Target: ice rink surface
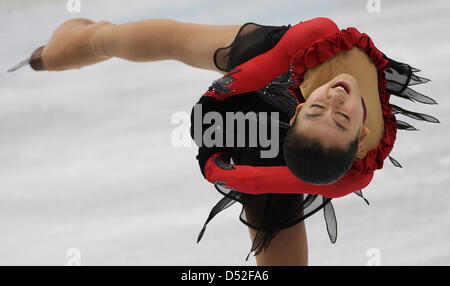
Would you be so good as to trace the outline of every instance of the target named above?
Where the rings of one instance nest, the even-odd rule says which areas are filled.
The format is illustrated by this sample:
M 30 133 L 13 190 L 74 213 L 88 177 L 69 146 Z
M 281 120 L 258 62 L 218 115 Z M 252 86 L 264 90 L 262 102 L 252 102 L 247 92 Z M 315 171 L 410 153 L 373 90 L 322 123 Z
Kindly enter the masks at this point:
M 381 12 L 367 12 L 366 1 L 154 1 L 81 1 L 81 13 L 69 13 L 65 1 L 6 1 L 0 5 L 0 265 L 64 265 L 72 258 L 70 248 L 79 249 L 81 265 L 257 265 L 252 255 L 247 263 L 245 259 L 250 247 L 248 228 L 237 219 L 242 207 L 238 202 L 212 220 L 200 244 L 195 241 L 211 208 L 222 196 L 202 177 L 195 159 L 196 147 L 173 147 L 170 135 L 178 125 L 170 122 L 175 112 L 190 112 L 192 106 L 213 81 L 220 77 L 219 73 L 197 69 L 175 61 L 136 63 L 116 59 L 74 71 L 36 73 L 28 67 L 6 74 L 7 69 L 46 42 L 59 24 L 76 16 L 96 21 L 107 20 L 118 24 L 152 18 L 165 18 L 205 24 L 241 24 L 252 22 L 267 25 L 286 25 L 320 16 L 332 18 L 341 28 L 353 26 L 370 35 L 376 46 L 390 57 L 421 69 L 419 75 L 432 79 L 431 83 L 414 87 L 435 99 L 440 105 L 426 105 L 393 98 L 392 102 L 412 110 L 436 116 L 442 124 L 433 124 L 397 116 L 418 128 L 419 132 L 399 131 L 397 141 L 391 155 L 403 165 L 402 169 L 395 167 L 386 159 L 384 169 L 377 171 L 371 184 L 363 191 L 370 206 L 354 194 L 333 201 L 338 222 L 338 237 L 335 245 L 329 242 L 322 211 L 306 220 L 310 265 L 367 265 L 375 248 L 382 265 L 450 265 L 450 149 L 449 138 L 450 100 L 446 98 L 450 85 L 450 1 L 381 1 Z

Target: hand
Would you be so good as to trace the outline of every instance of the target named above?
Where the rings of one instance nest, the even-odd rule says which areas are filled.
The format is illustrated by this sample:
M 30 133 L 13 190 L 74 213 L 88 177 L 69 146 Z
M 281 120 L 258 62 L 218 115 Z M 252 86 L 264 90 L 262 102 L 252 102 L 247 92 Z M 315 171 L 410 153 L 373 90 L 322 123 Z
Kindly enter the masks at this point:
M 67 21 L 60 25 L 54 32 L 49 42 L 45 46 L 35 50 L 31 58 L 30 65 L 36 70 L 59 71 L 73 69 L 79 69 L 84 66 L 91 65 L 105 60 L 111 58 L 102 54 L 98 42 L 100 41 L 97 33 L 101 28 L 112 24 L 105 21 L 96 23 L 90 20 L 81 18 L 75 18 Z

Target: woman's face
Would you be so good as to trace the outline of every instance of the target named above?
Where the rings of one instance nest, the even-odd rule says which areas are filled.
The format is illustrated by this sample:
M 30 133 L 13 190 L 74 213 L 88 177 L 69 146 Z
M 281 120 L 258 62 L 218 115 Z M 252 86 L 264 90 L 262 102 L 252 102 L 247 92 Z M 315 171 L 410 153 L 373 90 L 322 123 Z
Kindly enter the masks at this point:
M 325 148 L 334 147 L 345 149 L 352 140 L 357 136 L 363 139 L 361 135 L 364 111 L 361 98 L 360 89 L 357 81 L 353 76 L 344 73 L 338 75 L 330 81 L 319 87 L 312 92 L 305 103 L 299 105 L 295 115 L 291 121 L 291 125 L 295 122 L 295 127 L 297 132 L 301 132 L 311 139 L 317 139 L 323 144 Z

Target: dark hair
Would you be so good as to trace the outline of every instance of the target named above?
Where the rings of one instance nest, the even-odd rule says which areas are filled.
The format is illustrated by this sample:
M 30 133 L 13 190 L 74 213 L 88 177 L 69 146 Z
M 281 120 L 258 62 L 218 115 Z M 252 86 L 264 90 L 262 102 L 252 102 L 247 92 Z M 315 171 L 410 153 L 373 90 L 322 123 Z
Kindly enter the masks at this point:
M 289 129 L 283 143 L 283 149 L 284 159 L 288 167 L 293 174 L 301 180 L 307 183 L 317 185 L 325 185 L 333 183 L 337 181 L 346 174 L 351 167 L 357 152 L 359 140 L 359 136 L 357 136 L 349 143 L 348 147 L 344 150 L 337 148 L 325 148 L 321 142 L 317 139 L 311 139 L 306 137 L 295 129 L 295 120 L 293 125 Z

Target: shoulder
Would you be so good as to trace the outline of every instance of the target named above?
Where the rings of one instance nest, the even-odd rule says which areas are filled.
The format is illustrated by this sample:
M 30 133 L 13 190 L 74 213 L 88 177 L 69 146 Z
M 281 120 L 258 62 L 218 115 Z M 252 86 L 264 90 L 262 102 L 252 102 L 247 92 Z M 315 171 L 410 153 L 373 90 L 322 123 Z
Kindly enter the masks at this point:
M 296 24 L 292 26 L 291 31 L 292 29 L 291 33 L 301 27 L 306 28 L 307 25 L 308 30 L 313 33 L 317 33 L 321 34 L 322 33 L 335 32 L 339 31 L 339 29 L 337 25 L 334 21 L 329 18 L 325 17 L 318 17 L 308 20 L 304 21 L 300 21 Z
M 292 57 L 295 53 L 316 41 L 321 39 L 329 35 L 339 32 L 339 29 L 335 22 L 328 18 L 324 17 L 318 17 L 306 21 L 300 22 L 296 24 L 286 31 L 282 38 L 277 45 L 277 48 L 282 48 L 288 55 Z

